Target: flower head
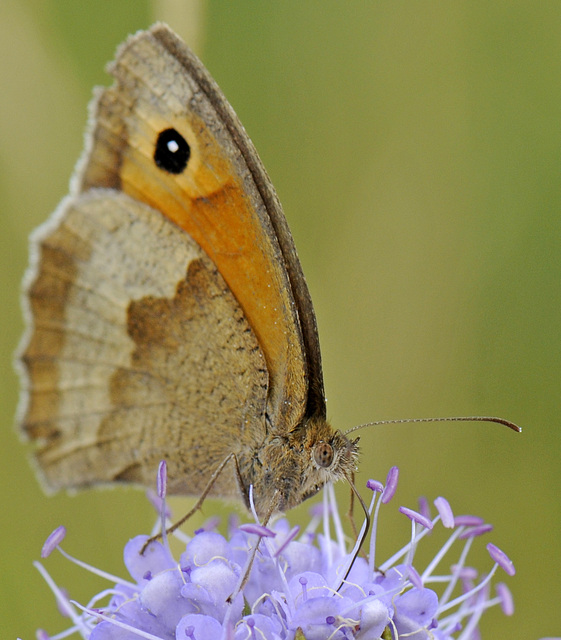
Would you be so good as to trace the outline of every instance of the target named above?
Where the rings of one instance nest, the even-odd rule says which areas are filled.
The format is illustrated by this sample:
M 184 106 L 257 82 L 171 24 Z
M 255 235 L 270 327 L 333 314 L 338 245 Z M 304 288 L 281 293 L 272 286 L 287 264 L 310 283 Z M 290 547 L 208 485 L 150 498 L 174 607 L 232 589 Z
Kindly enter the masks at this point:
M 112 585 L 83 606 L 72 601 L 59 589 L 41 564 L 35 563 L 54 591 L 62 611 L 73 620 L 73 627 L 51 640 L 68 636 L 71 630 L 90 640 L 205 640 L 210 638 L 234 640 L 370 640 L 406 637 L 413 640 L 461 638 L 477 638 L 480 616 L 490 607 L 499 603 L 508 616 L 513 612 L 512 597 L 504 584 L 496 584 L 496 596 L 490 596 L 491 580 L 499 567 L 511 576 L 515 569 L 506 554 L 492 544 L 487 545 L 490 561 L 486 576 L 465 564 L 470 547 L 486 529 L 480 519 L 469 516 L 454 516 L 449 503 L 441 496 L 434 501 L 438 515 L 431 517 L 427 500 L 422 500 L 418 511 L 402 507 L 400 511 L 410 520 L 411 536 L 407 544 L 378 566 L 376 556 L 376 541 L 381 504 L 388 504 L 394 496 L 398 476 L 396 467 L 390 471 L 386 484 L 370 480 L 372 529 L 367 560 L 348 549 L 331 485 L 326 488 L 322 510 L 314 509 L 311 522 L 303 532 L 283 518 L 266 527 L 257 522 L 239 525 L 232 523 L 227 537 L 216 532 L 216 521 L 187 538 L 180 558 L 173 558 L 166 540 L 145 545 L 149 537 L 140 534 L 125 545 L 124 561 L 131 579 L 121 579 L 79 563 L 109 580 Z M 440 525 L 449 530 L 449 538 L 423 570 L 412 562 L 418 546 L 433 528 Z M 55 547 L 73 561 L 60 547 L 63 537 L 60 527 L 46 545 L 50 552 Z M 165 500 L 165 468 L 159 468 L 158 497 Z M 451 568 L 444 570 L 445 558 L 457 547 Z M 165 503 L 157 505 L 163 522 L 166 518 Z M 42 630 L 37 638 L 49 638 Z

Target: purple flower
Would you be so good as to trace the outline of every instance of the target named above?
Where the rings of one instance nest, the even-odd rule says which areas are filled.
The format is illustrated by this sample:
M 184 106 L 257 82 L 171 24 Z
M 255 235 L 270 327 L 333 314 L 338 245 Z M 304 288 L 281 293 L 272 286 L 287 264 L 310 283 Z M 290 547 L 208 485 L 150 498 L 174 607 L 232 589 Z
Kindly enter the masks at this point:
M 442 496 L 435 501 L 437 515 L 432 519 L 425 499 L 418 510 L 404 509 L 404 525 L 412 530 L 409 542 L 381 564 L 375 556 L 381 505 L 389 502 L 397 487 L 397 470 L 393 468 L 385 486 L 376 481 L 368 481 L 372 494 L 370 508 L 372 527 L 368 561 L 348 550 L 332 486 L 326 486 L 322 512 L 314 508 L 311 523 L 302 533 L 282 518 L 264 528 L 257 522 L 239 525 L 233 518 L 226 537 L 217 532 L 215 520 L 186 540 L 183 553 L 174 559 L 166 542 L 153 542 L 141 553 L 148 537 L 140 534 L 125 545 L 124 562 L 131 579 L 123 579 L 103 572 L 71 558 L 60 546 L 64 538 L 61 527 L 45 546 L 51 553 L 55 548 L 72 561 L 106 578 L 111 585 L 83 606 L 69 599 L 65 592 L 57 586 L 41 563 L 35 563 L 55 594 L 62 613 L 71 619 L 71 628 L 51 637 L 41 630 L 37 638 L 59 640 L 73 632 L 88 640 L 202 640 L 223 638 L 229 640 L 369 640 L 404 637 L 414 640 L 475 638 L 480 617 L 489 607 L 499 604 L 508 616 L 513 612 L 512 597 L 504 584 L 496 584 L 496 597 L 490 594 L 491 579 L 499 568 L 511 576 L 515 568 L 506 554 L 490 543 L 488 547 L 490 559 L 483 576 L 465 563 L 469 549 L 488 530 L 479 519 L 468 516 L 454 516 L 448 502 Z M 412 566 L 417 546 L 440 524 L 450 535 L 426 567 Z M 160 467 L 158 512 L 165 522 L 165 468 Z M 463 549 L 453 552 L 457 563 L 445 569 L 445 557 L 453 546 Z M 250 560 L 258 546 L 252 566 Z

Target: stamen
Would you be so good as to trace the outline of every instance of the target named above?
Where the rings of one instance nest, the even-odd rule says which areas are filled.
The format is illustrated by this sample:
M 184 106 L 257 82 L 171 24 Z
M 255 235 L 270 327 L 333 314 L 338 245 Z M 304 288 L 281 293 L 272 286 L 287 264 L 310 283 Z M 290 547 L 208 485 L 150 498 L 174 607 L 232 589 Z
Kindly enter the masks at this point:
M 59 587 L 55 583 L 47 571 L 40 562 L 34 562 L 33 564 L 41 574 L 43 578 L 47 583 L 49 587 L 54 594 L 60 606 L 64 606 L 77 629 L 78 629 L 84 637 L 88 630 L 83 620 L 76 613 L 72 607 L 70 602 L 65 596 Z
M 485 524 L 477 526 L 468 529 L 462 532 L 459 539 L 466 539 L 472 537 L 477 537 L 483 535 L 492 531 L 494 527 L 490 524 Z
M 252 618 L 247 618 L 246 623 L 250 630 L 250 637 L 254 640 L 257 638 L 255 630 L 255 620 Z
M 323 493 L 323 507 L 324 507 L 322 515 L 323 521 L 323 531 L 326 542 L 326 546 L 329 566 L 333 563 L 333 549 L 331 544 L 330 523 L 329 517 L 330 509 L 329 499 L 328 495 L 325 490 Z
M 249 499 L 250 509 L 253 516 L 255 520 L 255 522 L 259 524 L 260 521 L 255 508 L 254 499 L 254 488 L 252 483 L 249 487 Z
M 418 589 L 424 588 L 423 580 L 414 567 L 411 564 L 408 568 L 408 577 L 412 584 Z
M 486 547 L 488 552 L 491 557 L 509 576 L 513 576 L 516 572 L 513 564 L 509 557 L 500 549 L 492 543 L 488 543 Z
M 461 515 L 454 517 L 454 523 L 456 527 L 463 526 L 469 527 L 474 526 L 478 526 L 484 524 L 484 520 L 479 517 L 471 515 Z
M 281 555 L 283 551 L 288 545 L 288 544 L 294 540 L 300 531 L 300 527 L 296 524 L 290 531 L 281 545 L 276 550 L 273 555 L 275 558 Z
M 405 515 L 411 520 L 427 529 L 432 530 L 433 526 L 433 523 L 421 514 L 411 509 L 402 506 L 398 510 Z M 383 495 L 382 500 L 383 502 Z
M 204 531 L 212 531 L 216 529 L 219 525 L 222 519 L 218 516 L 214 516 L 209 518 L 203 523 L 202 527 Z
M 302 586 L 302 597 L 304 602 L 307 601 L 307 586 L 308 580 L 304 577 L 299 577 L 299 582 Z
M 470 580 L 475 581 L 479 575 L 478 571 L 474 568 L 469 566 L 463 566 L 456 564 L 451 567 L 453 573 L 458 576 L 461 580 L 466 581 Z
M 337 504 L 333 483 L 329 482 L 326 486 L 324 490 L 328 492 L 328 496 L 330 505 L 333 523 L 339 551 L 343 556 L 346 552 L 345 537 Z
M 412 543 L 411 544 L 411 540 L 396 552 L 378 568 L 383 572 L 387 571 L 390 567 L 394 566 L 399 560 L 408 554 Z M 420 531 L 415 531 L 415 543 L 417 544 L 425 537 L 431 533 L 431 530 L 424 528 Z
M 514 604 L 513 600 L 512 595 L 506 584 L 502 583 L 498 583 L 496 586 L 496 592 L 498 597 L 500 601 L 501 608 L 504 614 L 508 616 L 513 615 L 514 611 Z
M 454 528 L 454 516 L 450 505 L 446 499 L 442 497 L 439 497 L 434 500 L 434 504 L 437 509 L 439 514 L 441 518 L 442 523 L 445 528 Z
M 485 602 L 487 601 L 488 591 L 488 584 L 485 589 L 480 590 L 477 596 L 475 605 L 472 610 L 472 615 L 464 629 L 457 640 L 468 640 L 472 638 L 482 615 L 485 609 Z
M 94 574 L 113 582 L 136 589 L 137 585 L 131 582 L 99 569 L 91 565 L 72 556 L 59 546 L 57 549 L 63 556 L 76 565 L 81 567 Z
M 238 529 L 245 532 L 245 533 L 257 535 L 261 538 L 272 538 L 276 537 L 276 533 L 270 529 L 262 525 L 253 523 L 249 523 L 245 524 L 241 524 Z
M 430 520 L 432 520 L 432 518 L 430 510 L 429 503 L 426 497 L 422 496 L 418 498 L 419 508 L 419 512 L 425 517 Z
M 44 544 L 41 551 L 41 558 L 45 559 L 57 548 L 64 539 L 66 535 L 66 528 L 62 525 L 58 527 L 49 535 Z
M 382 503 L 381 499 L 376 502 L 377 494 L 383 492 L 384 488 L 383 484 L 375 480 L 369 480 L 367 483 L 367 488 L 371 489 L 373 492 L 369 509 L 369 513 L 373 516 L 372 527 L 370 540 L 369 559 L 369 575 L 373 577 L 374 575 L 376 565 L 375 563 L 376 549 L 377 531 L 378 517 L 380 506 Z
M 148 488 L 145 493 L 146 496 L 158 514 L 160 514 L 162 507 L 162 499 L 158 496 L 156 492 Z M 171 511 L 166 503 L 166 519 L 171 519 L 172 515 Z
M 473 542 L 473 538 L 466 541 L 459 560 L 457 564 L 453 565 L 451 579 L 440 600 L 441 607 L 447 603 L 456 586 L 459 579 L 462 579 L 466 570 L 465 564 L 465 560 Z M 455 531 L 444 546 L 444 554 L 449 549 L 453 541 L 458 538 L 461 532 L 461 528 Z M 429 567 L 431 571 L 436 567 L 436 564 L 431 563 Z M 444 555 L 439 553 L 437 555 L 438 563 L 443 556 Z
M 454 542 L 458 539 L 461 533 L 462 529 L 458 529 L 453 532 L 445 543 L 437 553 L 433 559 L 429 564 L 425 570 L 422 575 L 422 579 L 426 582 L 429 577 L 441 561 L 444 556 L 451 547 Z
M 366 487 L 371 490 L 377 493 L 382 493 L 384 490 L 384 485 L 380 482 L 376 480 L 372 479 L 369 479 L 366 484 Z
M 442 613 L 452 608 L 473 597 L 475 594 L 480 592 L 489 583 L 493 576 L 496 570 L 497 564 L 491 570 L 487 576 L 477 585 L 472 588 L 472 589 L 452 600 L 447 604 L 439 608 L 439 613 Z
M 394 497 L 397 486 L 399 475 L 399 470 L 397 466 L 393 466 L 395 467 L 391 467 L 387 475 L 385 488 L 381 499 L 384 504 L 386 504 Z
M 77 602 L 73 600 L 70 602 L 86 613 L 94 617 L 102 619 L 141 637 L 147 640 L 162 640 L 161 638 L 152 634 L 133 627 L 114 618 L 101 613 L 101 612 L 88 609 Z

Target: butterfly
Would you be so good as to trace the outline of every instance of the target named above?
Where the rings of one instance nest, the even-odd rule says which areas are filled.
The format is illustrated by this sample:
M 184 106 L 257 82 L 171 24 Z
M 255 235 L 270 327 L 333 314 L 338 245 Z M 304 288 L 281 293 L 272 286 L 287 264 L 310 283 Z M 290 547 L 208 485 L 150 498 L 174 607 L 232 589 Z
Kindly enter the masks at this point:
M 250 507 L 250 490 L 257 515 L 266 519 L 274 512 L 290 509 L 318 492 L 328 482 L 346 479 L 364 509 L 368 529 L 368 512 L 352 481 L 358 458 L 358 440 L 348 436 L 362 425 L 341 433 L 327 421 L 318 332 L 311 299 L 288 225 L 275 191 L 253 145 L 229 103 L 200 61 L 170 28 L 160 23 L 129 38 L 119 49 L 109 69 L 115 84 L 97 91 L 92 102 L 85 149 L 71 182 L 70 192 L 47 221 L 31 235 L 31 263 L 24 280 L 24 304 L 28 327 L 18 351 L 22 393 L 17 416 L 22 433 L 35 444 L 36 465 L 47 491 L 121 482 L 151 487 L 159 462 L 166 459 L 168 494 L 199 496 L 199 504 L 206 495 L 241 500 Z M 492 416 L 381 421 L 385 424 L 449 420 L 495 422 L 520 430 L 513 422 Z
M 160 459 L 168 463 L 168 494 L 216 496 L 241 500 L 249 507 L 250 486 L 258 515 L 287 510 L 317 493 L 326 482 L 350 479 L 357 465 L 358 440 L 350 439 L 327 422 L 318 332 L 310 295 L 283 211 L 268 175 L 237 116 L 204 66 L 168 26 L 160 23 L 129 38 L 119 49 L 109 69 L 115 84 L 97 91 L 92 103 L 85 150 L 71 182 L 70 193 L 31 238 L 31 264 L 25 278 L 25 303 L 28 326 L 20 350 L 22 389 L 18 420 L 25 436 L 35 444 L 36 465 L 48 491 L 117 482 L 151 486 Z

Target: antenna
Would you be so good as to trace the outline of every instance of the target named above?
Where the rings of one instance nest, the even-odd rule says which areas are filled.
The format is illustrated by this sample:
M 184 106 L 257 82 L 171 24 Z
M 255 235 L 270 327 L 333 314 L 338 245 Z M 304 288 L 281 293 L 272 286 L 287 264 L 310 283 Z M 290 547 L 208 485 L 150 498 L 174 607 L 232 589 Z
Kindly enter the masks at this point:
M 385 420 L 365 423 L 351 428 L 342 434 L 346 436 L 355 431 L 369 426 L 390 425 L 417 423 L 446 422 L 484 422 L 501 424 L 508 427 L 517 433 L 523 430 L 516 424 L 508 420 L 499 417 L 485 416 L 454 416 L 452 417 L 420 418 L 399 419 Z

